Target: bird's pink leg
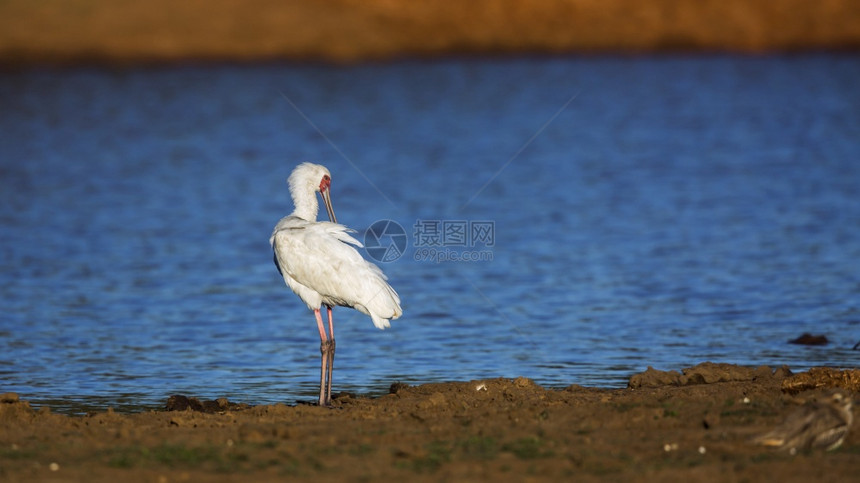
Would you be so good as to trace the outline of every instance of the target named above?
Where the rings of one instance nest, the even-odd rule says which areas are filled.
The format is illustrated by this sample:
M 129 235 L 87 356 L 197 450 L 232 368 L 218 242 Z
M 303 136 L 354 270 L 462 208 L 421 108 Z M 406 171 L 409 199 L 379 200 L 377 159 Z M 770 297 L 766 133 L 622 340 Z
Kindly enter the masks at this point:
M 328 346 L 329 344 L 328 361 L 328 370 L 326 384 L 326 405 L 331 405 L 332 374 L 333 370 L 333 363 L 335 352 L 335 339 L 333 329 L 332 308 L 326 305 L 327 309 L 329 333 Z
M 319 309 L 314 309 L 314 313 L 318 326 L 321 342 L 320 346 L 321 356 L 321 378 L 320 387 L 319 406 L 327 406 L 326 391 L 327 384 L 326 382 L 328 373 L 327 368 L 329 357 L 329 349 L 330 345 L 326 335 L 325 326 L 322 320 L 321 314 Z

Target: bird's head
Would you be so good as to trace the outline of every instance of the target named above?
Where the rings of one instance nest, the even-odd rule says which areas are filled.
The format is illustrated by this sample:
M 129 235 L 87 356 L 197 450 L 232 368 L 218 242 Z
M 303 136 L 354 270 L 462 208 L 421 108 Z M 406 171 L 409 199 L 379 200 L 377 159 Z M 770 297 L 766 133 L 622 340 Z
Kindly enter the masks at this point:
M 853 404 L 853 400 L 851 394 L 841 389 L 834 389 L 825 393 L 825 401 L 826 401 L 837 407 L 845 408 L 845 409 L 850 411 Z
M 290 175 L 288 182 L 292 196 L 297 205 L 300 201 L 299 198 L 305 196 L 313 197 L 315 192 L 319 192 L 323 199 L 330 221 L 337 223 L 330 198 L 331 180 L 331 176 L 329 170 L 324 166 L 306 162 L 297 166 Z M 315 216 L 316 210 L 313 211 Z

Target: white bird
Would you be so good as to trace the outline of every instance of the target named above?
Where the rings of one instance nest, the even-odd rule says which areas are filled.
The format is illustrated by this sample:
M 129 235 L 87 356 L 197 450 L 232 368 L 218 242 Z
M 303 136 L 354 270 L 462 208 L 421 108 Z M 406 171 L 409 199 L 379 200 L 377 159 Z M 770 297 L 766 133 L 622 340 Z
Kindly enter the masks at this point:
M 331 175 L 327 168 L 318 164 L 302 163 L 294 169 L 288 180 L 289 188 L 295 207 L 294 212 L 278 221 L 270 238 L 275 263 L 286 283 L 314 313 L 319 328 L 321 359 L 321 372 L 319 406 L 331 406 L 331 380 L 335 348 L 332 317 L 332 306 L 352 307 L 369 316 L 376 327 L 382 329 L 390 327 L 390 319 L 396 319 L 402 315 L 399 294 L 386 282 L 387 278 L 377 266 L 365 260 L 354 247 L 363 247 L 361 243 L 348 233 L 355 231 L 337 223 L 330 199 Z M 317 222 L 318 204 L 316 197 L 318 191 L 322 196 L 330 222 Z M 327 308 L 328 322 L 328 335 L 320 313 L 323 304 Z

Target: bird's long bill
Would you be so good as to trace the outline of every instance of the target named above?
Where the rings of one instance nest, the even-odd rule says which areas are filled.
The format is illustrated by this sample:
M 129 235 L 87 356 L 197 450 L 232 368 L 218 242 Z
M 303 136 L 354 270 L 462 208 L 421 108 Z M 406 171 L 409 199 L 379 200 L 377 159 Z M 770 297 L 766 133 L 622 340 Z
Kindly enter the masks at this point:
M 333 209 L 330 197 L 330 187 L 321 192 L 325 207 L 329 218 L 332 223 L 337 223 L 336 217 Z

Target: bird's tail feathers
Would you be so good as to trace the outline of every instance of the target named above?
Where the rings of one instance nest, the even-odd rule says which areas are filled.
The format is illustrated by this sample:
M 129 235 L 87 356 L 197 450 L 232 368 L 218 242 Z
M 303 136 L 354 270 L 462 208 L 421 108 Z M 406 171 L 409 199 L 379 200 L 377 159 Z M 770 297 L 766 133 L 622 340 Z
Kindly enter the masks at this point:
M 390 328 L 390 320 L 399 318 L 402 314 L 402 310 L 399 296 L 393 288 L 382 280 L 374 286 L 374 292 L 366 304 L 365 307 L 375 326 L 380 329 Z
M 390 323 L 389 319 L 383 318 L 371 312 L 370 316 L 375 327 L 379 329 L 383 330 L 390 327 Z

